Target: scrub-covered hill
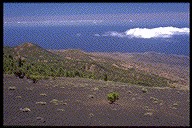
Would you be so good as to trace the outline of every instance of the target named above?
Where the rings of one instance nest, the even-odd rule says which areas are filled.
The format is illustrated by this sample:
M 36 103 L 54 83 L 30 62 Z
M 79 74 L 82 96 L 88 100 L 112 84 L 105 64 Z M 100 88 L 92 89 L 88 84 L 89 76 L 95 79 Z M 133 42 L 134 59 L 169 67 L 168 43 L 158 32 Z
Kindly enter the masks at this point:
M 165 87 L 170 85 L 173 81 L 163 77 L 161 77 L 156 74 L 151 73 L 140 70 L 136 68 L 126 68 L 128 69 L 121 68 L 121 63 L 113 59 L 109 59 L 105 58 L 103 61 L 101 57 L 94 56 L 88 53 L 83 52 L 78 50 L 67 50 L 63 52 L 52 52 L 42 48 L 32 43 L 25 43 L 23 44 L 12 48 L 10 47 L 4 47 L 3 50 L 4 54 L 3 55 L 3 70 L 5 74 L 13 74 L 16 72 L 22 72 L 29 78 L 33 76 L 37 78 L 62 77 L 60 76 L 69 77 L 80 77 L 100 80 L 121 82 L 140 85 L 147 86 L 152 86 Z

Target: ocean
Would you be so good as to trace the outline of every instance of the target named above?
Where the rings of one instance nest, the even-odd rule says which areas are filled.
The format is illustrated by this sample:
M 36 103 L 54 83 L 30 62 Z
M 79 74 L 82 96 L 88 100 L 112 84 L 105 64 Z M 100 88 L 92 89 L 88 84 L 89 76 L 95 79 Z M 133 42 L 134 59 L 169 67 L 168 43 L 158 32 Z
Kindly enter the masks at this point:
M 18 26 L 20 27 L 10 26 L 4 26 L 3 31 L 3 46 L 16 46 L 26 42 L 31 42 L 37 44 L 43 48 L 48 49 L 80 49 L 86 52 L 110 52 L 135 53 L 151 52 L 151 51 L 160 53 L 182 55 L 189 56 L 189 49 L 190 45 L 189 40 L 189 35 L 175 35 L 169 38 L 152 38 L 148 39 L 142 38 L 132 38 L 112 36 L 102 36 L 107 32 L 111 31 L 120 32 L 124 32 L 132 28 L 141 27 L 143 26 L 119 25 L 114 26 L 110 25 L 87 25 L 83 26 L 41 26 L 31 27 L 33 26 L 24 27 Z M 158 27 L 156 26 L 144 26 L 149 28 Z M 185 26 L 173 26 L 176 27 L 187 27 Z M 168 26 L 163 26 L 166 27 Z

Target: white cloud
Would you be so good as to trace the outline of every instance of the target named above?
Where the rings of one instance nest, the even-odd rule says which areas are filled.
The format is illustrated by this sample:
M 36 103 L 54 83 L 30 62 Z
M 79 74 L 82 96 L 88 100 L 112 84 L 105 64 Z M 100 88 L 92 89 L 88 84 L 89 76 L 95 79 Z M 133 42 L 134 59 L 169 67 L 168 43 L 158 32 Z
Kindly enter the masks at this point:
M 124 33 L 127 33 L 125 34 L 132 37 L 141 38 L 168 38 L 174 35 L 187 34 L 189 33 L 189 28 L 184 28 L 168 27 L 157 27 L 159 28 L 154 28 L 150 29 L 146 28 L 136 28 L 128 30 Z
M 79 36 L 77 37 L 81 36 L 81 33 L 77 33 L 76 36 Z
M 17 21 L 9 22 L 5 21 L 4 23 L 6 23 L 6 25 L 14 25 L 19 26 L 17 25 L 23 26 L 21 25 L 26 26 L 33 26 L 40 25 L 44 26 L 49 25 L 47 26 L 52 25 L 97 25 L 102 24 L 103 21 L 101 20 L 38 20 L 40 21 L 36 20 L 34 21 Z
M 106 32 L 106 33 L 102 35 L 105 36 L 110 36 L 123 37 L 140 38 L 147 38 L 145 39 L 154 38 L 169 38 L 173 36 L 174 35 L 190 34 L 188 33 L 190 32 L 189 28 L 178 28 L 170 26 L 171 27 L 166 27 L 150 28 L 152 29 L 146 28 L 136 28 L 130 29 L 124 32 L 114 32 L 116 31 L 110 32 Z
M 122 37 L 126 37 L 125 33 L 123 32 L 109 31 L 111 32 L 107 32 L 101 36 L 113 36 Z
M 100 36 L 100 34 L 94 34 L 94 36 Z

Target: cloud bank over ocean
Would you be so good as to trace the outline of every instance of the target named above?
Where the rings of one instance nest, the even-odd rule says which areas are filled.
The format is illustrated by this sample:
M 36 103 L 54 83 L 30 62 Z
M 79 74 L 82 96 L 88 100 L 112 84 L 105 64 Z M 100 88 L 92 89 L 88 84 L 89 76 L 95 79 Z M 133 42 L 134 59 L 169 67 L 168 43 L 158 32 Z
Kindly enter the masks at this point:
M 135 26 L 143 24 L 145 25 L 149 25 L 168 26 L 168 25 L 173 26 L 181 23 L 186 25 L 189 26 L 189 13 L 187 12 L 159 12 L 155 13 L 135 13 L 123 14 L 125 13 L 117 14 L 91 14 L 71 15 L 54 15 L 34 16 L 4 16 L 3 18 L 4 26 L 21 26 L 19 27 L 26 26 L 70 26 L 93 25 L 133 25 Z M 159 19 L 161 19 L 161 22 L 159 22 Z
M 56 26 L 60 25 L 60 26 L 64 25 L 62 26 L 71 25 L 97 25 L 102 23 L 104 21 L 100 20 L 62 20 L 58 21 L 52 20 L 46 20 L 44 21 L 25 21 L 9 22 L 4 22 L 4 25 L 11 26 Z
M 154 38 L 169 38 L 175 35 L 182 35 L 184 34 L 189 35 L 190 31 L 190 29 L 188 28 L 180 28 L 169 26 L 170 27 L 165 27 L 149 28 L 136 28 L 130 29 L 124 32 L 119 32 L 113 31 L 107 32 L 103 34 L 102 35 L 102 36 L 106 36 L 121 37 L 138 38 L 143 38 L 147 39 Z

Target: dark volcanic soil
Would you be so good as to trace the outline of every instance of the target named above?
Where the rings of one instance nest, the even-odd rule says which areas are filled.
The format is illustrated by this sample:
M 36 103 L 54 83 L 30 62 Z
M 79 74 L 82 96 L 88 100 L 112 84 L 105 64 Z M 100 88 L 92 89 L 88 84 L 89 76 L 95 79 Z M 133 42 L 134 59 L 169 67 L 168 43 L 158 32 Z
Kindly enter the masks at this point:
M 91 80 L 76 78 L 56 78 L 56 80 L 40 80 L 35 84 L 25 78 L 24 79 L 20 79 L 13 76 L 4 75 L 4 87 L 3 116 L 4 125 L 15 125 L 48 126 L 189 126 L 189 91 L 166 88 L 161 89 L 159 88 L 148 88 L 146 93 L 142 93 L 142 87 L 120 83 Z M 112 91 L 117 91 L 120 95 L 119 100 L 113 104 L 109 104 L 107 100 L 107 93 Z M 20 111 L 26 107 L 32 111 L 26 112 Z M 56 102 L 52 102 L 54 98 Z M 9 87 L 16 87 L 15 89 Z

